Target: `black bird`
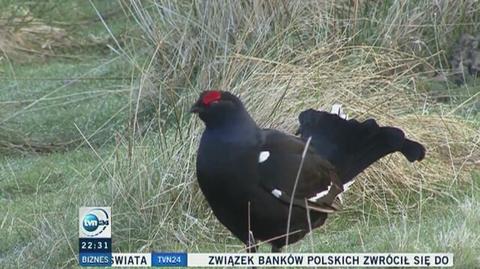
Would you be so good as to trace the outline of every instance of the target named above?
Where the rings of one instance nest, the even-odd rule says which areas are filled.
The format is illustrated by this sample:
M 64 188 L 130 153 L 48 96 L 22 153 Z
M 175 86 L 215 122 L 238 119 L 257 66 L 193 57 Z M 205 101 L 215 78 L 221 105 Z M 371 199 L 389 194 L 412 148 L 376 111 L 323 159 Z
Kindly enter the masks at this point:
M 191 113 L 197 113 L 206 126 L 199 146 L 196 166 L 199 185 L 217 219 L 248 247 L 248 251 L 256 251 L 255 240 L 266 241 L 272 245 L 272 252 L 279 252 L 283 246 L 300 240 L 312 229 L 319 227 L 325 222 L 328 213 L 332 213 L 339 208 L 337 196 L 351 183 L 354 177 L 380 158 L 390 153 L 400 151 L 410 162 L 423 160 L 426 149 L 420 144 L 405 138 L 404 133 L 399 129 L 391 127 L 381 127 L 372 119 L 362 122 L 354 120 L 346 120 L 334 114 L 312 110 L 303 111 L 299 117 L 300 122 L 299 137 L 286 134 L 276 130 L 259 128 L 246 110 L 240 99 L 227 91 L 204 91 L 191 109 Z M 307 146 L 310 140 L 311 146 Z

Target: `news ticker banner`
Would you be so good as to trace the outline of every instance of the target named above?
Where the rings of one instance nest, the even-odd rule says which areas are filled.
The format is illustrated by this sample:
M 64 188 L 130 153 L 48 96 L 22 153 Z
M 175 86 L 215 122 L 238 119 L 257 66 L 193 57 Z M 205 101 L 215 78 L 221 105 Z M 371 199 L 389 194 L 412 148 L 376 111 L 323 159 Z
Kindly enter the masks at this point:
M 449 253 L 251 253 L 169 253 L 163 252 L 161 253 L 154 252 L 150 253 L 112 253 L 110 264 L 105 264 L 102 266 L 123 267 L 240 267 L 325 267 L 340 266 L 343 267 L 449 267 L 453 266 L 453 254 Z M 96 261 L 92 260 L 90 264 Z
M 112 221 L 111 207 L 80 207 L 79 212 L 79 262 L 80 266 L 145 267 L 235 267 L 241 266 L 258 267 L 328 267 L 332 266 L 353 267 L 437 267 L 453 267 L 453 254 L 449 253 L 252 253 L 186 253 L 164 252 L 140 253 L 112 253 L 111 225 Z

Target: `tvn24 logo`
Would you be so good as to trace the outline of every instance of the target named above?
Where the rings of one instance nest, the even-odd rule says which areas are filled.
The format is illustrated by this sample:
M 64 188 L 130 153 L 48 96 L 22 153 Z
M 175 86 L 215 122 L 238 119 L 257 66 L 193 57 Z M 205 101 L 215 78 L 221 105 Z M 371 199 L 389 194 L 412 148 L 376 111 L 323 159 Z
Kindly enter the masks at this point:
M 111 238 L 111 207 L 81 207 L 79 211 L 79 238 Z

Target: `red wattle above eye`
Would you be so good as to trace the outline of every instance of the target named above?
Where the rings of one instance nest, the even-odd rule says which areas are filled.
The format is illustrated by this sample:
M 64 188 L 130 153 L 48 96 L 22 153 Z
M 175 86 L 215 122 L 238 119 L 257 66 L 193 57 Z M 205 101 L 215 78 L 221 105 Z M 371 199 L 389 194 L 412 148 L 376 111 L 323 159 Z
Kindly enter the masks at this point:
M 202 99 L 202 101 L 204 105 L 208 105 L 215 101 L 217 101 L 221 99 L 221 95 L 220 91 L 210 91 L 206 93 Z

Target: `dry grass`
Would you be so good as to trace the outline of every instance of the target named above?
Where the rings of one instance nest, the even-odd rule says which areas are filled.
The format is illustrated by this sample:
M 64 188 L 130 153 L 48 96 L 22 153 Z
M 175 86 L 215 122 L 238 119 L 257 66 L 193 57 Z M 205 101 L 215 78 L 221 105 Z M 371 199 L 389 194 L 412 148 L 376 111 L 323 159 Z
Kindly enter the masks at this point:
M 73 40 L 69 35 L 66 30 L 60 27 L 52 26 L 33 16 L 28 10 L 24 9 L 19 12 L 10 12 L 8 9 L 0 14 L 0 51 L 5 55 L 11 58 L 22 58 L 32 54 L 44 56 L 53 54 L 54 48 L 60 48 L 71 47 L 73 44 Z
M 54 1 L 35 2 L 21 1 L 17 2 L 8 0 L 4 0 L 0 14 L 0 54 L 14 62 L 32 61 L 39 58 L 58 57 L 70 59 L 77 59 L 77 54 L 88 49 L 105 50 L 109 41 L 108 36 L 99 34 L 97 29 L 102 29 L 100 24 L 96 24 L 97 14 L 87 5 L 72 1 L 63 4 L 63 9 L 61 4 Z M 102 18 L 109 19 L 114 23 L 117 18 L 124 19 L 119 14 L 118 6 L 114 9 L 107 3 L 102 3 Z M 59 13 L 64 16 L 60 20 L 56 20 L 59 16 L 53 13 Z
M 427 157 L 422 163 L 411 165 L 398 154 L 386 158 L 361 175 L 354 188 L 364 188 L 359 192 L 353 191 L 353 199 L 364 199 L 372 201 L 385 212 L 389 203 L 400 203 L 402 193 L 428 191 L 428 195 L 445 194 L 445 186 L 469 180 L 474 158 L 479 155 L 478 127 L 455 115 L 450 107 L 438 103 L 423 92 L 416 89 L 416 81 L 437 69 L 435 65 L 448 49 L 448 37 L 452 38 L 458 26 L 469 29 L 465 21 L 473 22 L 478 9 L 472 9 L 469 1 L 456 4 L 422 2 L 414 7 L 407 1 L 388 6 L 355 0 L 353 7 L 341 1 L 333 6 L 312 1 L 251 1 L 222 2 L 218 1 L 200 1 L 192 3 L 179 1 L 131 1 L 122 2 L 146 36 L 145 41 L 153 49 L 147 67 L 142 70 L 142 81 L 132 114 L 135 119 L 145 100 L 154 100 L 154 115 L 163 119 L 172 113 L 185 120 L 184 111 L 201 90 L 215 88 L 233 91 L 241 97 L 254 117 L 262 126 L 278 128 L 291 133 L 297 126 L 296 116 L 306 108 L 329 109 L 333 103 L 342 103 L 350 117 L 359 119 L 376 118 L 380 124 L 397 126 L 403 129 L 409 137 L 426 145 Z M 437 44 L 427 54 L 419 53 L 419 49 L 409 50 L 412 40 L 418 45 Z M 373 14 L 382 15 L 382 22 L 365 17 Z M 434 26 L 427 11 L 436 11 Z M 372 31 L 378 31 L 373 41 L 366 36 Z M 198 138 L 202 128 L 197 125 L 193 135 Z M 190 118 L 186 126 L 194 124 Z

